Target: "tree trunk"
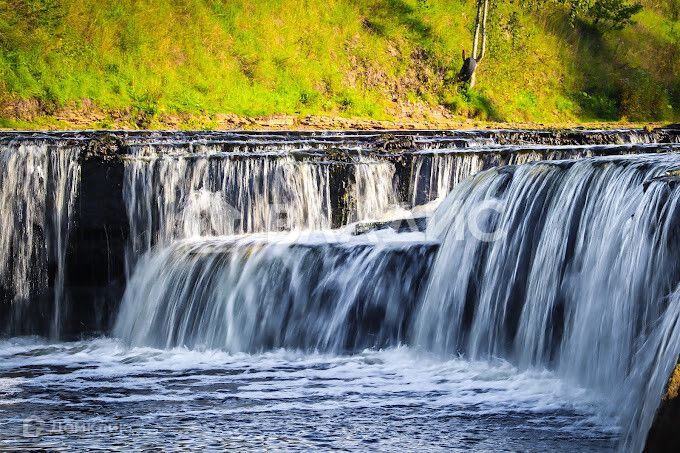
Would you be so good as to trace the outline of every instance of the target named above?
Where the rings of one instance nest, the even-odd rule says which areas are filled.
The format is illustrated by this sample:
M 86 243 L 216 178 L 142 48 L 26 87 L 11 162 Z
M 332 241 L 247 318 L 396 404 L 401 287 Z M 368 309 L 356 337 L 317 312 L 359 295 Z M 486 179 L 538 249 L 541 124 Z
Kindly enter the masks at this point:
M 465 51 L 463 49 L 463 65 L 458 77 L 461 82 L 468 83 L 472 88 L 475 84 L 477 65 L 482 61 L 486 54 L 487 34 L 487 25 L 489 5 L 489 0 L 477 0 L 477 11 L 472 53 L 470 57 L 466 57 Z M 480 35 L 481 37 L 481 48 L 480 45 Z

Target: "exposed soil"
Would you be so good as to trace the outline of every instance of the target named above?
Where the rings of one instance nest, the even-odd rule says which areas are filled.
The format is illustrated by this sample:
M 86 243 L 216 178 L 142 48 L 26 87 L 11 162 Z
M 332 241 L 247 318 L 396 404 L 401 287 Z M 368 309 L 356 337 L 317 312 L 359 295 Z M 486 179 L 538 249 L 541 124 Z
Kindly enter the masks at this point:
M 76 106 L 53 108 L 44 105 L 34 100 L 20 100 L 0 105 L 0 118 L 10 119 L 17 123 L 19 129 L 45 129 L 49 130 L 72 129 L 167 129 L 266 130 L 333 130 L 446 129 L 486 129 L 509 128 L 532 129 L 584 127 L 593 128 L 642 127 L 659 127 L 660 123 L 565 123 L 557 124 L 535 123 L 503 123 L 468 119 L 454 116 L 443 107 L 431 107 L 420 104 L 404 103 L 395 104 L 393 115 L 394 119 L 382 120 L 359 118 L 347 118 L 342 116 L 276 115 L 257 117 L 244 117 L 233 114 L 161 114 L 153 116 L 135 110 L 123 110 L 103 111 L 87 100 L 83 100 Z

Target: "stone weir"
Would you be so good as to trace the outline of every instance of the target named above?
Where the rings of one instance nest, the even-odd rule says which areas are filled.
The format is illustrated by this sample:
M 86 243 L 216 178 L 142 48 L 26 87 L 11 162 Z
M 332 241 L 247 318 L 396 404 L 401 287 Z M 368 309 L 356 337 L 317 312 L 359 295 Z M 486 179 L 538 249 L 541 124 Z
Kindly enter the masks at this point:
M 0 255 L 0 333 L 7 335 L 36 334 L 68 339 L 88 334 L 109 333 L 133 266 L 151 247 L 184 238 L 205 235 L 228 235 L 288 230 L 324 230 L 364 222 L 357 230 L 366 232 L 366 224 L 412 215 L 424 218 L 462 179 L 493 166 L 520 164 L 532 161 L 572 159 L 590 156 L 669 152 L 680 142 L 680 129 L 667 128 L 651 130 L 485 131 L 301 132 L 134 132 L 113 131 L 53 132 L 0 132 Z

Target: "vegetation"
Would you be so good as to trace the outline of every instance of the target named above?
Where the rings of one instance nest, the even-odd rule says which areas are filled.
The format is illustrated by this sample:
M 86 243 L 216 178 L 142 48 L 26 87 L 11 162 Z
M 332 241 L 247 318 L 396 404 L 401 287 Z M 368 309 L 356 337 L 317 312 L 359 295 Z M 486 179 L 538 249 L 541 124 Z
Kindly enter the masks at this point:
M 459 117 L 517 122 L 616 121 L 672 120 L 680 116 L 680 0 L 643 0 L 642 9 L 622 0 L 492 0 L 489 16 L 487 58 L 478 71 L 478 82 L 474 89 L 456 83 L 462 49 L 471 47 L 476 15 L 475 0 L 96 0 L 5 0 L 0 3 L 0 126 L 48 124 L 70 111 L 95 112 L 99 128 L 125 122 L 131 126 L 152 127 L 170 116 L 213 118 L 226 112 L 246 117 L 277 114 L 304 115 L 329 115 L 383 119 L 443 112 Z
M 550 0 L 557 1 L 568 6 L 570 13 L 570 20 L 573 24 L 578 19 L 589 21 L 593 25 L 603 31 L 612 30 L 620 30 L 629 25 L 634 24 L 633 17 L 643 9 L 642 3 L 630 3 L 625 0 Z

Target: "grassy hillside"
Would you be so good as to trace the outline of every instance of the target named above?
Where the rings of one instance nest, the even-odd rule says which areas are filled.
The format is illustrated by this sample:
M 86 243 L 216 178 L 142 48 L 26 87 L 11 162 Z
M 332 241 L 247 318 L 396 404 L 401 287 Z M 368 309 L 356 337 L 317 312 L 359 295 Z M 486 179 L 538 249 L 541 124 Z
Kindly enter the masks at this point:
M 539 8 L 520 0 L 492 1 L 488 56 L 478 72 L 478 84 L 474 90 L 459 89 L 453 81 L 461 65 L 461 48 L 470 48 L 475 11 L 473 0 L 5 0 L 0 3 L 0 126 L 49 125 L 70 112 L 87 112 L 99 128 L 121 124 L 152 128 L 174 114 L 190 124 L 192 116 L 211 119 L 224 112 L 249 117 L 275 114 L 324 115 L 386 119 L 398 117 L 438 115 L 517 122 L 616 121 L 672 120 L 680 115 L 680 0 L 647 0 L 634 25 L 620 31 L 601 33 L 583 22 L 570 26 L 566 10 L 556 4 Z

